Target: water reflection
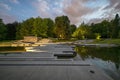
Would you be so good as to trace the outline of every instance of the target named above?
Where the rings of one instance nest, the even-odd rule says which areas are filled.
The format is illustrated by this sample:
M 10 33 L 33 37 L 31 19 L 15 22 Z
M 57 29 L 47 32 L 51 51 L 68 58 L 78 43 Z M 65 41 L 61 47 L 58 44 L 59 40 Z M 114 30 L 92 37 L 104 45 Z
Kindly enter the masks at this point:
M 83 60 L 84 60 L 88 58 L 93 58 L 91 59 L 98 58 L 99 58 L 103 60 L 104 61 L 109 61 L 115 63 L 117 70 L 120 66 L 120 47 L 108 47 L 110 48 L 102 47 L 90 47 L 80 46 L 82 47 L 77 47 L 75 48 L 77 52 L 81 57 Z
M 94 65 L 98 64 L 96 65 L 103 68 L 101 69 L 105 69 L 103 70 L 106 71 L 110 76 L 114 78 L 114 80 L 119 80 L 120 78 L 120 47 L 93 47 L 81 46 L 77 46 L 75 49 L 82 59 L 85 60 L 91 61 L 91 62 L 96 64 Z
M 26 51 L 24 47 L 12 47 L 10 46 L 10 47 L 0 47 L 0 55 L 5 55 L 5 56 L 10 54 L 20 54 L 18 52 L 25 52 Z M 17 52 L 17 53 L 16 53 Z

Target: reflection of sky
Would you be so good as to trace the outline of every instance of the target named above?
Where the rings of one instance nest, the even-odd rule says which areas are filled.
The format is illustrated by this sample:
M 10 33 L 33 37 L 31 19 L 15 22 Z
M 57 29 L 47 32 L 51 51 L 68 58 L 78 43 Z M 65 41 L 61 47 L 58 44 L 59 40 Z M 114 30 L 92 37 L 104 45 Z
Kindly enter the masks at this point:
M 119 69 L 116 65 L 116 64 L 110 61 L 103 61 L 103 60 L 98 58 L 94 58 L 94 59 L 89 58 L 84 61 L 87 61 L 92 62 L 94 65 L 100 68 L 106 72 L 104 73 L 106 73 L 113 78 L 117 80 L 119 80 L 120 78 L 120 66 L 119 64 Z

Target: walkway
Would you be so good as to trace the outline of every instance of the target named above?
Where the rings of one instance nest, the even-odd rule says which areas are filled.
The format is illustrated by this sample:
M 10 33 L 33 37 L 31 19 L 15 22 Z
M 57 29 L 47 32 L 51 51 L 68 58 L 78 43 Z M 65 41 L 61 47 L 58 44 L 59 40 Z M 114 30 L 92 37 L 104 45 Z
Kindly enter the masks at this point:
M 31 51 L 29 52 L 25 52 L 13 54 L 9 54 L 5 55 L 1 54 L 0 57 L 0 80 L 112 80 L 109 76 L 105 74 L 102 70 L 96 67 L 89 62 L 82 61 L 80 57 L 78 56 L 74 58 L 70 58 L 64 59 L 66 58 L 60 59 L 56 57 L 74 57 L 76 53 L 74 51 L 74 46 L 67 45 L 63 44 L 47 44 L 47 45 L 31 48 Z M 36 52 L 31 52 L 32 50 Z

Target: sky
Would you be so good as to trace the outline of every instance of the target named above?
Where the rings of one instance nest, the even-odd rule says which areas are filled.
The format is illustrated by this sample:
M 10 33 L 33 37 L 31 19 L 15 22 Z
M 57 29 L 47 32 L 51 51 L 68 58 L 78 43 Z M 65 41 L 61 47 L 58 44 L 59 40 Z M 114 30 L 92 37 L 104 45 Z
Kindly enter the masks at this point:
M 14 22 L 16 21 L 21 22 L 29 18 L 34 17 L 34 18 L 39 16 L 43 18 L 50 18 L 54 20 L 55 18 L 55 17 L 64 15 L 69 17 L 71 24 L 73 24 L 78 25 L 84 21 L 86 23 L 92 23 L 92 22 L 96 23 L 101 21 L 105 19 L 110 20 L 114 18 L 115 14 L 119 14 L 120 16 L 120 0 L 0 0 L 0 17 L 4 22 L 5 24 Z

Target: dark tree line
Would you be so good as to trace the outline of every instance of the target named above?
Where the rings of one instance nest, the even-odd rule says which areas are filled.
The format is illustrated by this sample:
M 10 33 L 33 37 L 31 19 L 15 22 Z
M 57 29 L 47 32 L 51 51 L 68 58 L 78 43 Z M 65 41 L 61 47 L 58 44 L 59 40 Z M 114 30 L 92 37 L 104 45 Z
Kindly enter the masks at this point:
M 82 23 L 73 34 L 72 36 L 79 39 L 91 39 L 91 38 L 95 39 L 96 37 L 96 39 L 103 38 L 120 38 L 120 18 L 118 14 L 116 14 L 115 18 L 110 21 L 106 20 L 104 20 L 100 23 L 96 23 L 96 24 L 93 23 L 89 25 L 87 24 Z
M 73 37 L 79 39 L 90 39 L 108 38 L 120 38 L 120 18 L 118 14 L 116 14 L 115 18 L 110 21 L 106 20 L 104 20 L 100 23 L 96 23 L 96 24 L 93 23 L 89 25 L 84 23 L 84 22 L 77 28 L 74 24 L 70 24 L 70 21 L 68 17 L 66 16 L 59 16 L 55 18 L 55 21 L 49 18 L 43 18 L 39 17 L 35 18 L 30 18 L 24 21 L 19 23 L 17 22 L 12 23 L 8 24 L 4 24 L 1 18 L 0 21 L 0 40 L 10 40 L 23 39 L 24 36 L 33 36 L 42 37 L 44 38 L 49 37 L 61 39 L 69 39 Z
M 71 34 L 76 30 L 76 26 L 74 25 L 70 25 L 70 21 L 68 17 L 66 16 L 60 16 L 55 18 L 55 23 L 52 19 L 48 18 L 43 18 L 39 17 L 35 18 L 30 18 L 20 23 L 16 22 L 8 24 L 5 25 L 2 20 L 1 18 L 0 21 L 0 40 L 8 40 L 23 39 L 24 36 L 33 36 L 42 37 L 44 38 L 49 37 L 63 39 L 67 39 L 71 38 Z
M 0 20 L 0 40 L 4 40 L 6 37 L 7 28 L 6 27 L 1 18 Z

